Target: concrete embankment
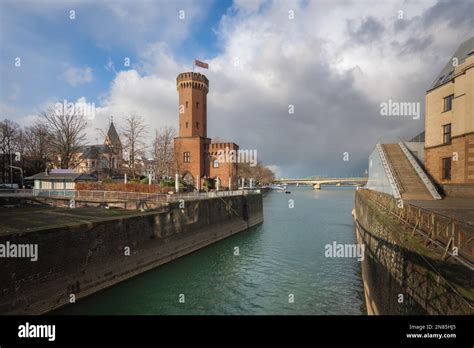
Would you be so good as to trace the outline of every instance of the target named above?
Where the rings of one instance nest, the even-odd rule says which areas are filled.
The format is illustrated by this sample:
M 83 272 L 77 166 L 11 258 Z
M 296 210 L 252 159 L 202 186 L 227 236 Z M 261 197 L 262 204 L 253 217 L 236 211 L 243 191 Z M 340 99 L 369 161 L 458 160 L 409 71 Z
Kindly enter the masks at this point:
M 38 246 L 38 261 L 32 261 L 27 258 L 1 258 L 0 287 L 0 314 L 39 314 L 44 313 L 84 297 L 187 254 L 260 223 L 263 221 L 262 194 L 239 195 L 184 202 L 184 209 L 179 202 L 170 203 L 168 211 L 161 212 L 148 212 L 136 215 L 98 221 L 0 234 L 0 244 L 29 244 Z
M 474 314 L 474 281 L 472 263 L 473 226 L 439 214 L 433 210 L 422 209 L 407 202 L 401 207 L 398 202 L 389 195 L 371 190 L 363 189 L 356 192 L 354 215 L 356 222 L 356 232 L 358 241 L 365 244 L 366 256 L 362 264 L 362 272 L 367 306 L 369 314 L 425 314 L 470 315 Z

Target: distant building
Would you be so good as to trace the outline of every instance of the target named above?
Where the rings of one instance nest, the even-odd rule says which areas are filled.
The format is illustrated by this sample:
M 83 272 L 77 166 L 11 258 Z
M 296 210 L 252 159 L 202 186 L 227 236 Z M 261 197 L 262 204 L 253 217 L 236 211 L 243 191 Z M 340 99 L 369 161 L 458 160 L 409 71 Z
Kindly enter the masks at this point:
M 462 43 L 436 79 L 426 94 L 425 141 L 425 165 L 433 179 L 444 186 L 454 184 L 474 184 L 474 36 L 468 40 Z
M 143 158 L 139 161 L 140 175 L 151 179 L 152 182 L 156 182 L 159 178 L 157 177 L 156 170 L 156 161 L 152 159 Z
M 123 147 L 113 122 L 111 122 L 103 144 L 81 146 L 75 157 L 76 164 L 75 171 L 79 173 L 84 173 L 94 175 L 101 179 L 112 176 L 121 174 L 123 161 Z
M 237 162 L 218 160 L 219 151 L 238 150 L 238 145 L 231 143 L 212 143 L 211 139 L 207 137 L 207 95 L 209 88 L 209 82 L 205 75 L 193 72 L 188 72 L 177 75 L 177 88 L 179 95 L 179 136 L 175 138 L 175 154 L 177 158 L 179 173 L 187 185 L 202 188 L 205 183 L 210 189 L 218 186 L 222 188 L 237 188 Z
M 63 190 L 74 190 L 77 182 L 92 182 L 97 181 L 97 177 L 87 174 L 74 172 L 74 170 L 66 169 L 54 169 L 49 172 L 48 171 L 42 172 L 26 178 L 24 179 L 34 181 L 34 189 Z

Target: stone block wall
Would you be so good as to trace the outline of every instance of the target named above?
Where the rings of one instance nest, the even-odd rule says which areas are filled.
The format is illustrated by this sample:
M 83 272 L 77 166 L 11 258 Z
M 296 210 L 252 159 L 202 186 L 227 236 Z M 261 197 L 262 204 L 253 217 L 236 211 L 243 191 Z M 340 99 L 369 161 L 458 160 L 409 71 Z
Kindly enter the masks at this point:
M 96 292 L 244 230 L 263 221 L 262 194 L 253 194 L 194 201 L 186 201 L 183 210 L 178 203 L 172 203 L 168 212 L 147 212 L 142 215 L 95 223 L 89 223 L 31 232 L 18 233 L 0 236 L 0 243 L 37 244 L 39 257 L 36 263 L 24 258 L 0 258 L 0 314 L 41 314 L 69 303 L 72 294 L 77 300 Z
M 474 314 L 473 307 L 473 288 L 472 271 L 467 267 L 441 258 L 442 251 L 429 247 L 421 240 L 414 235 L 412 226 L 406 226 L 374 200 L 374 191 L 368 190 L 357 190 L 355 202 L 356 232 L 359 243 L 365 243 L 366 256 L 362 264 L 362 272 L 369 314 L 423 314 L 450 315 L 459 314 L 463 315 Z

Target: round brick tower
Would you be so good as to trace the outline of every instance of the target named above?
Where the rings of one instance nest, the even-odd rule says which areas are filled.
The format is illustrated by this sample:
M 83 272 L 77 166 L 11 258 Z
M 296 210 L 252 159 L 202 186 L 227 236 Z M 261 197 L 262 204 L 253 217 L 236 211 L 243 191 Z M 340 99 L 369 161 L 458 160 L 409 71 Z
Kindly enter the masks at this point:
M 185 137 L 198 136 L 206 138 L 207 136 L 207 95 L 209 88 L 209 82 L 205 75 L 194 72 L 186 72 L 178 75 L 177 80 L 177 88 L 179 95 L 179 137 Z
M 177 80 L 177 89 L 179 96 L 179 135 L 175 139 L 175 151 L 178 161 L 178 172 L 186 183 L 197 188 L 201 187 L 201 178 L 205 177 L 209 177 L 209 167 L 208 149 L 211 139 L 207 138 L 207 95 L 209 87 L 209 81 L 203 74 L 192 72 L 186 72 L 178 75 Z

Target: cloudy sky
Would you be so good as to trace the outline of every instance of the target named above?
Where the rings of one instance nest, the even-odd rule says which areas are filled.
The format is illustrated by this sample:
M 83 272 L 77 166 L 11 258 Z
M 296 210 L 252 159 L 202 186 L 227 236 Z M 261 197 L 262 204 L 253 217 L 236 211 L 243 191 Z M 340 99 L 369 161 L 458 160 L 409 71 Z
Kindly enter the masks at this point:
M 430 1 L 376 1 L 204 0 L 195 1 L 145 0 L 124 1 L 118 0 L 48 1 L 0 0 L 0 118 L 10 118 L 22 125 L 28 125 L 49 105 L 65 99 L 71 101 L 83 100 L 96 105 L 96 117 L 89 122 L 88 140 L 91 144 L 100 141 L 96 128 L 105 126 L 112 115 L 119 127 L 126 114 L 135 113 L 143 116 L 149 126 L 150 143 L 154 128 L 178 125 L 178 98 L 175 85 L 177 73 L 191 70 L 194 58 L 209 62 L 210 69 L 203 71 L 210 80 L 210 92 L 208 96 L 208 136 L 237 142 L 242 149 L 257 149 L 259 160 L 273 167 L 279 177 L 304 177 L 312 175 L 358 175 L 366 169 L 368 156 L 378 139 L 394 139 L 398 136 L 413 136 L 423 130 L 424 94 L 461 42 L 474 35 L 474 0 Z M 389 100 L 396 102 L 420 102 L 421 118 L 381 116 L 380 104 Z

